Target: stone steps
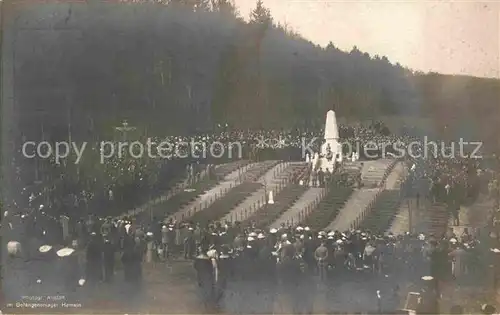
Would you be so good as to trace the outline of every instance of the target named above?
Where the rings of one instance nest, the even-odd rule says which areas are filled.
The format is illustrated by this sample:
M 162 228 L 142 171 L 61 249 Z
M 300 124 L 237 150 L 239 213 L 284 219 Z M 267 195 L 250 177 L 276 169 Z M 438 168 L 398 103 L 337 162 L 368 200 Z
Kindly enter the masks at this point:
M 428 235 L 429 234 L 433 233 L 436 237 L 440 237 L 447 232 L 448 227 L 449 215 L 446 205 L 441 203 L 435 203 L 428 208 L 424 214 L 424 222 L 426 222 Z

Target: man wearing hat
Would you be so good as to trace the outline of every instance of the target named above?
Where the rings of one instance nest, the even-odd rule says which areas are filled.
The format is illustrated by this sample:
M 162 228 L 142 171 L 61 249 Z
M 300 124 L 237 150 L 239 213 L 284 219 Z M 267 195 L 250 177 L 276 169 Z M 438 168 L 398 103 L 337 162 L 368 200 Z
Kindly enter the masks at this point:
M 211 258 L 207 255 L 208 249 L 205 245 L 201 247 L 199 255 L 195 257 L 193 264 L 195 271 L 196 269 L 199 296 L 201 300 L 204 305 L 207 312 L 212 312 L 215 308 L 215 294 L 214 290 L 215 280 L 214 267 Z
M 468 254 L 465 250 L 465 247 L 461 244 L 457 242 L 452 243 L 453 249 L 449 254 L 449 256 L 452 260 L 452 274 L 453 278 L 459 282 L 461 282 L 463 277 L 466 273 L 467 269 Z
M 245 238 L 244 240 L 243 234 L 239 233 L 235 238 L 233 242 L 233 246 L 236 250 L 240 251 L 244 251 L 243 250 L 245 246 Z
M 38 254 L 36 257 L 37 262 L 40 264 L 40 268 L 37 268 L 39 273 L 37 276 L 37 283 L 45 283 L 49 279 L 51 279 L 54 275 L 54 263 L 57 257 L 55 250 L 52 246 L 48 245 L 43 245 L 38 248 Z M 57 271 L 57 275 L 60 276 L 58 269 Z
M 322 240 L 320 244 L 316 250 L 315 251 L 314 256 L 317 263 L 317 268 L 320 281 L 325 281 L 326 279 L 326 265 L 328 257 L 328 247 L 327 249 L 325 240 Z
M 187 233 L 184 240 L 184 258 L 187 259 L 193 259 L 195 253 L 196 245 L 194 234 L 194 230 L 191 226 L 187 226 L 186 229 L 187 229 Z
M 80 272 L 78 266 L 78 257 L 77 257 L 74 249 L 69 247 L 65 247 L 57 251 L 56 254 L 59 258 L 58 259 L 58 273 L 63 281 L 66 288 L 71 291 L 75 291 L 78 285 L 78 281 L 80 278 Z
M 290 242 L 287 234 L 283 234 L 281 237 L 281 241 L 280 246 L 278 250 L 279 256 L 279 261 L 281 262 L 288 261 L 293 259 L 295 255 L 295 249 L 294 245 Z
M 95 232 L 91 232 L 89 243 L 87 247 L 86 254 L 86 279 L 89 284 L 95 284 L 102 280 L 103 262 L 103 245 L 101 240 Z
M 81 219 L 77 221 L 75 229 L 76 237 L 81 250 L 84 246 L 86 246 L 88 237 L 87 229 L 85 225 L 85 221 L 82 219 Z
M 269 233 L 267 237 L 268 243 L 272 244 L 273 248 L 278 242 L 278 234 L 277 236 L 278 230 L 275 228 L 273 228 L 269 230 Z
M 224 303 L 225 292 L 226 292 L 228 282 L 231 280 L 231 276 L 233 272 L 232 256 L 231 258 L 230 253 L 230 248 L 226 245 L 221 245 L 221 251 L 217 258 L 218 274 L 218 279 L 216 283 L 215 292 L 215 298 L 217 305 L 221 306 L 226 303 Z
M 109 217 L 107 217 L 101 226 L 101 235 L 103 235 L 103 237 L 110 237 L 112 232 L 112 228 L 113 226 L 111 222 L 111 218 Z
M 314 258 L 314 253 L 317 247 L 317 246 L 314 239 L 313 239 L 311 235 L 310 229 L 309 227 L 305 227 L 303 237 L 304 235 L 303 244 L 303 251 L 302 255 L 304 262 L 307 266 L 308 270 L 315 270 L 316 268 L 316 262 Z
M 104 277 L 104 281 L 107 282 L 112 282 L 114 275 L 115 253 L 115 246 L 111 240 L 111 235 L 109 235 L 104 237 L 103 248 L 103 257 Z
M 261 272 L 262 276 L 265 281 L 269 280 L 275 276 L 276 268 L 276 260 L 273 254 L 273 245 L 271 239 L 266 239 L 262 233 L 257 236 L 263 241 L 259 250 L 258 259 L 258 263 L 261 268 Z
M 417 314 L 439 314 L 439 302 L 438 304 L 439 293 L 437 289 L 437 279 L 431 276 L 425 276 L 421 278 L 422 280 L 422 287 L 419 302 L 417 306 Z
M 169 232 L 168 228 L 166 224 L 163 224 L 161 228 L 161 241 L 163 252 L 162 250 L 163 256 L 161 259 L 165 259 L 167 256 L 168 245 L 169 241 Z
M 244 248 L 243 253 L 244 260 L 247 265 L 247 269 L 246 267 L 247 272 L 249 272 L 253 275 L 257 271 L 259 266 L 257 265 L 258 261 L 259 248 L 258 247 L 255 241 L 256 241 L 257 234 L 255 233 L 250 233 L 248 237 L 247 238 L 247 246 Z

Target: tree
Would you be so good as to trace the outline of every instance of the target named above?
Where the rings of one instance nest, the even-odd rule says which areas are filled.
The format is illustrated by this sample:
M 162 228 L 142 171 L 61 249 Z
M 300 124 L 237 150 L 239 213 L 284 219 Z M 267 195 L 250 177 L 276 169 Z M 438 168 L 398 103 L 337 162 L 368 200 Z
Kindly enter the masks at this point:
M 250 23 L 255 24 L 261 25 L 267 27 L 271 25 L 272 25 L 272 17 L 269 9 L 265 7 L 264 6 L 262 0 L 258 0 L 255 8 L 250 14 Z
M 212 11 L 221 13 L 225 16 L 234 17 L 238 17 L 238 12 L 235 5 L 233 0 L 211 0 L 211 3 Z

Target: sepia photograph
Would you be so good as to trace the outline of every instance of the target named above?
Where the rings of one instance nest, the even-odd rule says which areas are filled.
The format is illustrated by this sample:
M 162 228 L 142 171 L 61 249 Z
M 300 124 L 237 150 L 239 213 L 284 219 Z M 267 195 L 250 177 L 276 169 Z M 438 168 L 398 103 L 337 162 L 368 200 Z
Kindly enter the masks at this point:
M 0 0 L 0 96 L 1 102 L 0 209 L 0 314 L 495 314 L 500 312 L 500 1 L 423 0 Z

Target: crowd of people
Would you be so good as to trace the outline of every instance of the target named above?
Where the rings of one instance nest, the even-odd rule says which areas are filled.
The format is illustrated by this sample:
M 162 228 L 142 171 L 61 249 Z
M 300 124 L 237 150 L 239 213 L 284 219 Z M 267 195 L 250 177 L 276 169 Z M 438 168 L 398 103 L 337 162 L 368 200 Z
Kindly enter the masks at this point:
M 282 226 L 278 229 L 260 230 L 252 226 L 244 227 L 237 222 L 224 224 L 217 222 L 208 225 L 163 223 L 146 227 L 135 224 L 129 217 L 122 220 L 91 220 L 78 224 L 78 235 L 66 247 L 50 245 L 51 230 L 39 231 L 39 235 L 29 258 L 59 267 L 60 282 L 72 293 L 84 284 L 91 287 L 101 282 L 110 283 L 114 280 L 118 253 L 122 264 L 124 281 L 137 290 L 141 288 L 142 262 L 147 261 L 169 261 L 175 256 L 183 255 L 186 260 L 193 260 L 200 294 L 208 309 L 229 308 L 237 303 L 241 313 L 251 312 L 266 313 L 271 312 L 275 295 L 280 292 L 294 300 L 294 313 L 307 313 L 312 306 L 311 297 L 316 282 L 331 285 L 357 277 L 377 276 L 381 278 L 389 276 L 417 283 L 424 275 L 434 278 L 432 289 L 439 290 L 441 285 L 446 282 L 465 283 L 483 271 L 481 260 L 485 258 L 478 236 L 474 231 L 465 230 L 463 234 L 430 235 L 416 234 L 394 235 L 390 233 L 378 235 L 368 230 L 334 231 L 313 231 L 306 226 Z M 396 312 L 401 298 L 399 289 L 396 285 L 393 292 L 384 292 L 383 305 Z M 38 274 L 32 281 L 49 282 L 50 273 L 44 272 Z M 423 304 L 427 312 L 438 313 L 432 304 Z M 82 251 L 86 260 L 76 263 L 76 256 Z M 244 300 L 250 300 L 254 303 L 243 308 Z M 267 292 L 258 297 L 259 288 Z M 61 256 L 68 265 L 61 264 Z
M 149 222 L 139 222 L 132 218 L 114 219 L 110 216 L 93 214 L 90 218 L 61 216 L 51 211 L 56 199 L 67 197 L 64 191 L 50 189 L 51 197 L 46 197 L 47 189 L 37 192 L 27 189 L 22 190 L 20 202 L 7 206 L 2 223 L 4 235 L 16 240 L 10 246 L 9 253 L 14 257 L 22 251 L 32 259 L 49 262 L 61 256 L 71 265 L 75 265 L 73 257 L 84 251 L 85 262 L 79 261 L 80 270 L 61 268 L 68 271 L 63 284 L 73 290 L 84 283 L 112 282 L 115 273 L 116 255 L 120 257 L 125 280 L 139 289 L 143 261 L 168 261 L 172 256 L 183 255 L 185 259 L 192 259 L 197 272 L 199 289 L 208 308 L 230 307 L 227 292 L 239 288 L 238 283 L 249 282 L 259 287 L 267 287 L 273 295 L 280 286 L 296 302 L 294 306 L 297 312 L 306 312 L 310 305 L 304 301 L 310 281 L 317 278 L 326 283 L 344 278 L 348 275 L 373 274 L 384 275 L 390 273 L 411 275 L 414 282 L 424 276 L 432 276 L 433 290 L 439 290 L 439 283 L 452 279 L 458 283 L 477 274 L 480 243 L 475 235 L 467 231 L 462 235 L 391 235 L 377 235 L 372 231 L 312 231 L 307 227 L 296 226 L 264 231 L 234 223 L 206 222 L 165 222 L 161 217 Z M 477 162 L 467 158 L 447 159 L 433 157 L 426 159 L 406 159 L 410 170 L 407 196 L 447 203 L 458 224 L 460 205 L 477 195 L 481 182 Z M 285 148 L 296 150 L 301 146 L 301 133 L 263 132 L 259 133 L 223 132 L 221 138 L 212 136 L 211 141 L 247 139 L 249 144 L 248 152 L 255 159 L 266 158 Z M 392 136 L 379 131 L 342 127 L 341 135 L 348 139 L 371 141 L 375 134 L 380 144 L 391 140 Z M 261 148 L 252 140 L 259 136 L 274 137 L 286 136 L 286 140 Z M 86 190 L 81 197 L 72 192 L 70 202 L 64 202 L 65 208 L 78 206 L 80 200 L 88 200 Z M 263 313 L 269 311 L 270 302 L 261 301 Z M 306 135 L 321 137 L 322 131 Z M 108 190 L 105 195 L 108 200 L 112 200 Z M 43 274 L 36 278 L 44 283 Z M 323 186 L 330 181 L 323 179 Z M 245 295 L 240 291 L 240 300 Z M 432 305 L 421 305 L 432 309 Z
M 58 164 L 53 156 L 47 159 L 26 159 L 20 149 L 12 162 L 19 189 L 12 194 L 12 200 L 6 202 L 4 206 L 13 212 L 22 211 L 28 207 L 31 195 L 37 200 L 31 203 L 44 204 L 47 213 L 54 216 L 65 215 L 72 217 L 83 214 L 102 213 L 105 208 L 108 215 L 118 215 L 126 209 L 130 210 L 163 193 L 184 177 L 189 167 L 195 166 L 195 173 L 199 173 L 206 164 L 218 164 L 234 159 L 264 160 L 268 159 L 287 160 L 303 160 L 302 146 L 314 139 L 311 147 L 318 151 L 323 135 L 323 130 L 259 131 L 224 129 L 215 133 L 186 136 L 153 137 L 151 141 L 157 143 L 166 142 L 175 147 L 180 143 L 198 143 L 192 148 L 179 146 L 178 154 L 183 158 L 173 156 L 169 159 L 156 159 L 147 157 L 133 158 L 126 154 L 121 155 L 117 154 L 99 163 L 96 148 L 77 165 L 73 161 L 64 159 Z M 347 142 L 365 142 L 374 140 L 387 143 L 399 138 L 389 133 L 384 125 L 376 122 L 371 128 L 339 126 L 340 137 Z M 184 150 L 195 150 L 188 158 L 184 157 Z M 213 150 L 207 150 L 216 142 L 226 147 L 213 146 Z M 218 158 L 221 149 L 226 153 Z

